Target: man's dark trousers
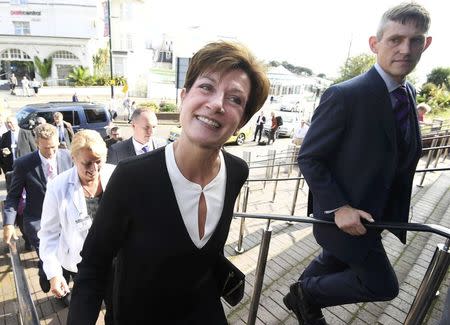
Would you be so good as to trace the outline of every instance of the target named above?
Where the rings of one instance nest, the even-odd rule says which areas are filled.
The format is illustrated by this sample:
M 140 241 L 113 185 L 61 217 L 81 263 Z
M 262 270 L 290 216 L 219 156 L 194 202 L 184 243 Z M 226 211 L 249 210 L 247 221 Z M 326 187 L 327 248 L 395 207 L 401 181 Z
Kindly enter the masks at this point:
M 321 308 L 344 304 L 371 301 L 383 301 L 393 299 L 398 293 L 398 282 L 394 271 L 387 257 L 380 238 L 378 238 L 362 263 L 358 262 L 347 264 L 341 261 L 324 249 L 320 255 L 316 257 L 304 271 L 299 280 L 303 282 L 302 287 L 309 301 Z M 371 287 L 363 287 L 361 283 L 369 284 Z

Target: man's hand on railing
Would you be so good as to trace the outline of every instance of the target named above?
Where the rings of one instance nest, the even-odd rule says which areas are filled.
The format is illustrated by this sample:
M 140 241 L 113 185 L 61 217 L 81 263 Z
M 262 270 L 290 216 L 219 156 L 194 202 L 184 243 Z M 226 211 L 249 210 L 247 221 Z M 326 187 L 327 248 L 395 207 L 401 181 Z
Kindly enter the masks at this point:
M 56 298 L 61 298 L 63 297 L 70 292 L 70 290 L 65 279 L 62 275 L 58 275 L 50 279 L 51 292 L 54 294 Z
M 6 244 L 10 245 L 11 243 L 11 238 L 15 239 L 13 240 L 18 240 L 18 236 L 16 234 L 14 225 L 4 225 L 3 230 L 3 239 Z
M 335 222 L 338 227 L 343 231 L 351 235 L 356 236 L 364 235 L 366 233 L 366 229 L 362 223 L 361 218 L 366 220 L 370 222 L 374 222 L 374 220 L 370 214 L 362 210 L 355 209 L 348 205 L 345 205 L 340 208 L 334 212 L 335 216 Z

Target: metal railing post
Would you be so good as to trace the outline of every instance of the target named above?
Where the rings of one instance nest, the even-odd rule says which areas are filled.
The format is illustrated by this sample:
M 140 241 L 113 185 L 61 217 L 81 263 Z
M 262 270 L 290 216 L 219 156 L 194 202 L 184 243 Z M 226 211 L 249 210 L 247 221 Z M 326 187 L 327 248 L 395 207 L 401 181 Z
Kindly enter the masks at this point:
M 296 187 L 295 187 L 293 199 L 291 207 L 291 215 L 293 216 L 295 212 L 296 205 L 298 194 L 301 179 L 298 179 L 296 183 Z M 299 177 L 301 177 L 301 173 L 299 170 Z
M 439 159 L 443 150 L 444 149 L 438 149 L 437 151 L 436 158 L 434 164 L 434 168 L 436 168 L 439 161 Z M 442 138 L 441 141 L 440 146 L 445 146 L 447 138 L 446 140 L 446 138 Z
M 448 151 L 449 149 L 447 148 L 445 149 L 444 150 L 443 157 L 441 162 L 444 162 L 446 159 L 448 155 Z M 447 139 L 447 141 L 445 145 L 450 145 L 450 140 L 449 131 L 446 131 Z
M 245 151 L 243 153 L 243 158 L 246 162 L 248 166 L 250 165 L 251 157 L 251 152 Z M 236 203 L 236 211 L 239 212 L 241 196 L 242 191 L 240 191 L 237 198 Z
M 273 192 L 272 203 L 275 201 L 276 193 L 278 182 L 278 181 L 279 180 L 275 181 Z M 278 164 L 276 177 L 278 180 L 280 172 L 280 165 L 279 166 Z
M 255 280 L 253 293 L 249 309 L 249 314 L 247 324 L 250 325 L 254 325 L 256 321 L 260 298 L 261 294 L 267 260 L 271 237 L 272 230 L 270 226 L 270 220 L 269 218 L 266 228 L 263 232 L 257 265 L 255 272 Z
M 270 161 L 272 162 L 267 164 L 265 179 L 266 178 L 268 179 L 273 177 L 273 167 L 275 164 L 275 162 L 276 150 L 268 150 L 268 161 Z M 266 183 L 264 180 L 263 184 L 263 188 L 265 189 Z
M 427 160 L 426 162 L 425 169 L 427 169 L 431 161 L 433 153 L 431 152 L 434 150 L 430 150 L 430 152 L 428 154 Z M 424 181 L 426 174 L 426 172 L 425 171 L 422 175 L 421 182 L 420 180 L 419 186 L 421 187 Z M 431 147 L 434 147 L 436 145 L 437 141 L 437 139 L 433 139 L 431 145 Z
M 238 240 L 238 243 L 234 250 L 235 250 L 236 253 L 240 254 L 244 252 L 244 250 L 242 246 L 243 239 L 245 226 L 245 218 L 241 218 L 240 228 Z M 242 210 L 245 213 L 247 209 L 249 191 L 249 187 L 247 183 L 244 186 L 244 194 Z
M 289 145 L 288 148 L 292 154 L 290 158 L 290 163 L 295 163 L 297 159 L 299 148 L 298 146 L 294 145 Z M 288 171 L 288 176 L 289 178 L 291 174 L 293 169 L 293 165 L 290 165 Z
M 449 251 L 450 239 L 447 239 L 445 244 L 439 244 L 437 247 L 414 300 L 404 323 L 404 325 L 421 325 L 431 304 L 433 298 L 438 290 L 441 283 L 448 270 L 450 263 L 450 253 Z

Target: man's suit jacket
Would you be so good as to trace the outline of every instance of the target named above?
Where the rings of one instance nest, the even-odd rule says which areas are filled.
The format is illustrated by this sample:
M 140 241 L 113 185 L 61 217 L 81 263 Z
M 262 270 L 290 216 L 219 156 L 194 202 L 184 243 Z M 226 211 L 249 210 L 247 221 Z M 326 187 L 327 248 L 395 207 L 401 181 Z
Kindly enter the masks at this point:
M 32 130 L 20 129 L 19 132 L 17 144 L 17 157 L 20 157 L 30 153 L 38 149 L 36 144 L 35 137 Z
M 14 161 L 13 156 L 11 145 L 12 145 L 11 138 L 12 133 L 11 130 L 9 130 L 3 134 L 0 140 L 0 163 L 1 167 L 5 173 L 12 170 Z M 2 151 L 4 148 L 8 148 L 10 152 L 10 154 L 5 156 L 3 155 Z M 17 149 L 16 147 L 16 151 L 17 153 Z
M 48 182 L 42 210 L 41 227 L 38 236 L 40 240 L 39 249 L 45 273 L 49 280 L 57 275 L 62 276 L 62 268 L 71 272 L 77 273 L 77 265 L 81 260 L 80 252 L 91 225 L 91 219 L 88 213 L 84 192 L 80 182 L 76 166 L 72 167 Z M 102 187 L 104 191 L 115 166 L 106 163 L 100 170 L 100 178 Z
M 136 154 L 132 140 L 132 136 L 128 139 L 114 144 L 108 148 L 107 159 L 107 163 L 113 164 L 117 165 L 120 161 L 130 157 L 136 156 Z M 161 138 L 155 137 L 151 137 L 151 141 L 155 149 L 165 146 L 167 143 L 167 141 Z
M 370 213 L 376 221 L 408 222 L 411 188 L 415 170 L 421 151 L 420 137 L 415 106 L 411 113 L 409 146 L 406 155 L 400 155 L 391 99 L 385 83 L 374 67 L 368 72 L 350 80 L 331 87 L 324 93 L 312 119 L 312 123 L 301 147 L 298 159 L 299 165 L 312 193 L 309 199 L 308 213 L 313 212 L 316 218 L 330 220 L 334 220 L 334 213 L 326 213 L 347 204 Z M 361 260 L 365 257 L 372 241 L 379 238 L 379 232 L 369 231 L 365 236 L 351 236 L 333 226 L 317 226 L 313 230 L 318 243 L 338 257 L 346 261 Z M 415 91 L 409 83 L 407 87 L 410 94 L 410 102 L 415 103 Z M 406 239 L 406 233 L 396 233 L 404 243 Z
M 70 148 L 72 139 L 74 135 L 74 132 L 72 127 L 70 123 L 65 121 L 63 121 L 64 131 L 64 136 L 67 148 Z M 54 123 L 51 124 L 58 128 L 58 141 L 59 139 L 59 127 Z
M 223 151 L 226 170 L 226 186 L 223 210 L 218 224 L 211 238 L 201 249 L 194 245 L 185 227 L 168 173 L 165 158 L 165 148 L 160 148 L 143 155 L 120 162 L 110 180 L 84 245 L 73 292 L 67 324 L 94 324 L 97 319 L 108 273 L 113 258 L 120 249 L 118 260 L 118 272 L 115 279 L 113 308 L 116 324 L 226 324 L 213 271 L 224 246 L 232 217 L 235 200 L 248 175 L 248 167 L 243 160 Z
M 13 177 L 10 189 L 7 195 L 4 212 L 4 224 L 14 224 L 17 212 L 17 208 L 24 188 L 27 193 L 26 202 L 24 210 L 24 219 L 37 220 L 41 219 L 42 206 L 46 189 L 46 179 L 38 150 L 17 159 L 14 164 Z M 56 154 L 58 174 L 68 169 L 72 166 L 72 161 L 70 153 L 67 150 L 59 149 Z

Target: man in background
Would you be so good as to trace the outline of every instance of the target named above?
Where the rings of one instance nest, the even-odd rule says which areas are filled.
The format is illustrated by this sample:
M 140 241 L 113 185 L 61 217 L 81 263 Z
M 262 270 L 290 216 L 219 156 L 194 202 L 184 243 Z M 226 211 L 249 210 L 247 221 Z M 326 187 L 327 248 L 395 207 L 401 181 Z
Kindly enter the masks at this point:
M 137 108 L 132 114 L 131 119 L 131 124 L 133 131 L 133 136 L 130 138 L 112 145 L 108 150 L 107 163 L 117 164 L 122 160 L 126 158 L 142 154 L 166 145 L 167 141 L 164 139 L 152 136 L 158 123 L 157 118 L 154 112 L 148 109 Z
M 74 130 L 73 132 L 72 125 L 68 122 L 64 121 L 63 116 L 61 112 L 56 112 L 52 115 L 54 120 L 53 125 L 57 127 L 58 132 L 58 136 L 60 148 L 65 149 L 70 149 L 71 141 L 74 135 Z

